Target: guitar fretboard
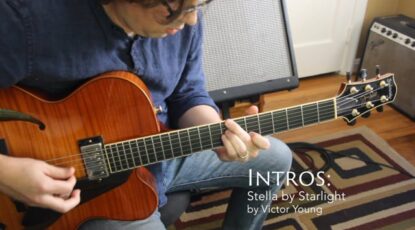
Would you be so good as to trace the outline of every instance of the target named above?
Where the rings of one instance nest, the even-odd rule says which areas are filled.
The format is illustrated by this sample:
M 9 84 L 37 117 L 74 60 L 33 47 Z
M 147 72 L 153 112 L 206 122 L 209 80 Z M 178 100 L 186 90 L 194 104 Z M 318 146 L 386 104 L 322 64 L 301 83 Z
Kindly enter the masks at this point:
M 211 149 L 222 146 L 221 136 L 226 129 L 224 122 L 216 123 L 178 130 L 160 134 L 105 145 L 105 155 L 111 173 L 115 173 L 151 164 L 170 159 L 186 156 L 199 151 Z M 336 118 L 336 99 L 330 99 L 289 108 L 271 111 L 236 119 L 233 120 L 240 125 L 247 132 L 256 132 L 262 135 L 268 135 L 284 131 L 319 123 L 325 121 L 331 120 Z

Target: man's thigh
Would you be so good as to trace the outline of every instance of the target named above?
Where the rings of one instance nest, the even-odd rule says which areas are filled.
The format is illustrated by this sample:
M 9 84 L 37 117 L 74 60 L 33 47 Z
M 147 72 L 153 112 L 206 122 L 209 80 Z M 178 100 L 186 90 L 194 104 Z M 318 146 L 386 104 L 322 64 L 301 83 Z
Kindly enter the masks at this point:
M 257 157 L 244 163 L 238 162 L 224 162 L 219 159 L 214 151 L 203 151 L 184 158 L 173 161 L 169 167 L 167 174 L 171 176 L 169 183 L 167 183 L 167 191 L 170 192 L 184 190 L 196 190 L 214 188 L 241 187 L 250 187 L 250 178 L 255 177 L 257 172 L 263 175 L 273 172 L 282 172 L 281 177 L 290 169 L 292 158 L 291 151 L 286 144 L 277 139 L 270 137 L 271 148 L 261 151 Z M 276 176 L 270 177 L 271 183 L 282 183 L 283 178 L 279 178 L 276 173 L 271 173 Z

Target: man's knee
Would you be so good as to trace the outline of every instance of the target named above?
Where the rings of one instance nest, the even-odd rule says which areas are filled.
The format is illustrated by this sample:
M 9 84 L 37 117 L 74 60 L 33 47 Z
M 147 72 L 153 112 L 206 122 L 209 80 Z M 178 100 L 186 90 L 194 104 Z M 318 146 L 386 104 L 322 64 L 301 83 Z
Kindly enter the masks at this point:
M 274 170 L 283 171 L 289 171 L 291 167 L 292 161 L 292 152 L 291 150 L 285 143 L 278 139 L 273 137 L 269 137 L 270 145 L 271 143 L 269 150 L 268 150 L 270 155 L 268 160 L 272 161 L 274 166 L 274 167 L 279 166 L 276 168 L 274 168 Z

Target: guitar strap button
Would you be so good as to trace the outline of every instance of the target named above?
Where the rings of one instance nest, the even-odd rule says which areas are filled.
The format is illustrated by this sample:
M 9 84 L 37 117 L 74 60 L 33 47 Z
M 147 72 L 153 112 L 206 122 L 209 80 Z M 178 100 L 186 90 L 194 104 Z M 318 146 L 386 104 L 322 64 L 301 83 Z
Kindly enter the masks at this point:
M 159 114 L 159 113 L 163 112 L 163 107 L 160 105 L 153 108 L 153 109 L 155 113 L 155 114 Z

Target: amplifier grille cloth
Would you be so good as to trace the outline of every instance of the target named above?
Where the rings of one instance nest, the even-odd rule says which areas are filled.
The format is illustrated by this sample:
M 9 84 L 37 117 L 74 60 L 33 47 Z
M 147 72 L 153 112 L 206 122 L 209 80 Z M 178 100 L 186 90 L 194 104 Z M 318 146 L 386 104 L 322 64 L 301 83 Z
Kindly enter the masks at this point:
M 285 25 L 282 6 L 280 0 L 222 0 L 212 2 L 203 13 L 205 26 L 204 47 L 204 69 L 206 76 L 207 89 L 209 91 L 267 81 L 268 80 L 293 76 L 292 64 L 290 59 L 289 46 L 287 40 L 286 25 Z

